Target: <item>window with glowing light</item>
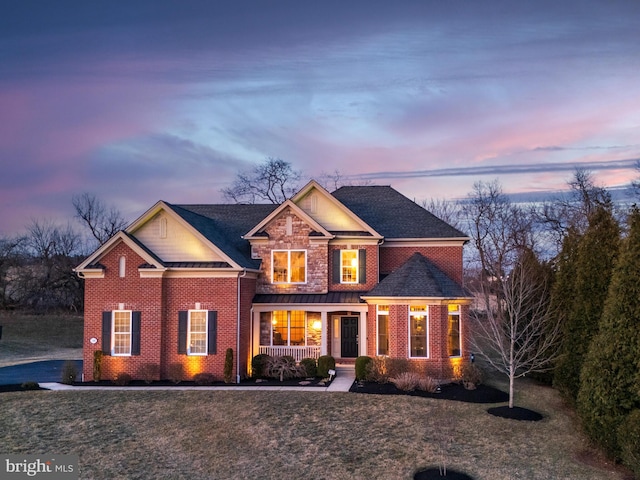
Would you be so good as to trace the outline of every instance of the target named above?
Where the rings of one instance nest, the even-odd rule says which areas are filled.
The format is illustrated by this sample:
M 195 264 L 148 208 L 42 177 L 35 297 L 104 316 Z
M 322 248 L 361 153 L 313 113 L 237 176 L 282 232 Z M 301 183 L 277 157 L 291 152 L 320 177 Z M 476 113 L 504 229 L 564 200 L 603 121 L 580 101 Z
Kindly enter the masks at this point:
M 358 283 L 359 278 L 358 273 L 358 268 L 359 264 L 358 257 L 358 250 L 341 250 L 341 283 Z
M 377 355 L 389 355 L 389 305 L 377 305 Z
M 460 317 L 460 305 L 448 305 L 448 348 L 449 356 L 454 357 L 458 357 L 462 355 L 461 348 L 462 342 L 461 338 Z
M 409 311 L 410 348 L 410 357 L 415 358 L 428 358 L 428 323 L 427 306 L 410 306 Z
M 127 356 L 131 355 L 131 337 L 132 332 L 131 311 L 113 311 L 112 332 L 112 349 L 111 354 L 114 356 Z
M 273 311 L 260 313 L 260 346 L 316 346 L 320 345 L 322 324 L 321 317 L 319 312 L 291 311 Z
M 273 283 L 306 283 L 306 251 L 302 250 L 276 250 L 272 252 L 272 278 Z

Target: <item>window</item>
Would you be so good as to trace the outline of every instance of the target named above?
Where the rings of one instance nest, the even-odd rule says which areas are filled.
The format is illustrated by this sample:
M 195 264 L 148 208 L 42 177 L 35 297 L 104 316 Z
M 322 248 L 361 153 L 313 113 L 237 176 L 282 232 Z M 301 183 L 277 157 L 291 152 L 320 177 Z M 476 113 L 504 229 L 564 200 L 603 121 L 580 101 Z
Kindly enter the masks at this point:
M 272 251 L 272 273 L 273 283 L 306 283 L 306 251 L 302 250 L 286 250 L 282 251 Z
M 428 333 L 427 310 L 427 306 L 410 306 L 409 317 L 410 341 L 410 356 L 420 358 L 428 358 Z
M 187 355 L 207 355 L 207 311 L 203 310 L 189 310 L 188 334 L 187 332 L 188 342 Z
M 341 250 L 341 283 L 358 283 L 358 250 Z
M 111 354 L 115 356 L 122 355 L 131 355 L 131 311 L 113 311 L 112 334 L 112 343 Z
M 260 346 L 315 346 L 320 345 L 322 324 L 319 312 L 289 311 L 274 311 L 260 313 Z
M 448 348 L 449 356 L 456 357 L 461 356 L 461 344 L 460 311 L 460 305 L 448 305 Z
M 120 278 L 124 278 L 126 274 L 126 257 L 124 256 L 120 256 L 119 259 L 119 276 Z
M 377 310 L 377 355 L 389 355 L 389 305 L 378 305 Z
M 178 311 L 178 353 L 189 355 L 215 355 L 217 352 L 217 311 L 194 309 L 196 310 L 182 311 Z

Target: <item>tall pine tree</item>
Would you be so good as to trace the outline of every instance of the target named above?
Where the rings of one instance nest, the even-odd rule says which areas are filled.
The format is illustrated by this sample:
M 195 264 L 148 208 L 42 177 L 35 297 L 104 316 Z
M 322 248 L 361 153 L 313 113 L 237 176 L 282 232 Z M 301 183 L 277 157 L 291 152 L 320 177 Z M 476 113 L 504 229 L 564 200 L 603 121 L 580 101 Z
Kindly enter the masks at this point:
M 575 273 L 575 283 L 572 290 L 573 297 L 564 327 L 562 343 L 562 355 L 558 362 L 554 374 L 554 384 L 570 402 L 575 403 L 580 386 L 580 376 L 583 362 L 591 341 L 597 330 L 601 318 L 613 268 L 618 255 L 620 229 L 609 207 L 598 206 L 590 215 L 588 228 L 577 246 Z
M 608 295 L 598 331 L 591 344 L 582 369 L 581 382 L 577 405 L 578 413 L 589 436 L 597 443 L 601 445 L 610 456 L 619 458 L 625 445 L 621 445 L 618 440 L 631 441 L 632 435 L 619 436 L 617 431 L 634 409 L 640 409 L 640 334 L 640 211 L 635 207 L 630 216 L 630 232 L 621 245 L 619 258 L 613 273 Z M 640 449 L 640 444 L 634 447 Z

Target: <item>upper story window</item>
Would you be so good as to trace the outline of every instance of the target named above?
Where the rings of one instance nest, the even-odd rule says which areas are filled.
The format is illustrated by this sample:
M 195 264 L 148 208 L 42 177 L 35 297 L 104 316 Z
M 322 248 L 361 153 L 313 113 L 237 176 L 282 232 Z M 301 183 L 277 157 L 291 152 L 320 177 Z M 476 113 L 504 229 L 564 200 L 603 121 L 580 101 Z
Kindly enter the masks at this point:
M 120 256 L 119 259 L 119 276 L 120 278 L 124 278 L 126 274 L 126 257 L 124 256 Z
M 358 283 L 359 278 L 358 273 L 359 262 L 358 261 L 358 250 L 341 250 L 341 283 Z
M 332 272 L 332 284 L 366 284 L 366 249 L 337 249 L 333 251 Z
M 272 252 L 272 279 L 273 283 L 306 283 L 306 250 L 277 250 Z

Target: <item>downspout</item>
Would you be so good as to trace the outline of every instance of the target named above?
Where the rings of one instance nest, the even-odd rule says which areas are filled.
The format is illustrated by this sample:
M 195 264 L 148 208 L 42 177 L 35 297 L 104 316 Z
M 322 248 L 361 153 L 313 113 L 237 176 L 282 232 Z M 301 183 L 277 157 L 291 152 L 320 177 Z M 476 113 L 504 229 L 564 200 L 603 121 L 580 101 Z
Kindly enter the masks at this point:
M 245 267 L 242 272 L 238 274 L 237 291 L 237 335 L 236 342 L 236 383 L 239 384 L 240 382 L 240 360 L 239 356 L 240 348 L 240 340 L 241 306 L 241 279 L 245 277 L 247 272 Z

